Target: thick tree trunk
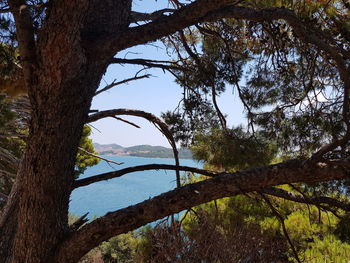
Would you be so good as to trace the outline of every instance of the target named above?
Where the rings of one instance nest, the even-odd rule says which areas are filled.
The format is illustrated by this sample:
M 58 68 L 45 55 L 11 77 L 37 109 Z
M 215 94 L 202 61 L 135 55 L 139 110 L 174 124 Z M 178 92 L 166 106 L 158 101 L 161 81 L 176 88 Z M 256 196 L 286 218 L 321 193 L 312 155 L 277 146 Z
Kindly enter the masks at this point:
M 116 52 L 97 47 L 94 42 L 128 26 L 128 18 L 131 7 L 131 0 L 111 0 L 99 1 L 65 0 L 52 2 L 50 12 L 44 26 L 35 41 L 30 28 L 30 18 L 26 10 L 20 11 L 22 0 L 14 0 L 9 2 L 13 8 L 21 54 L 26 54 L 23 64 L 26 82 L 32 107 L 32 117 L 26 151 L 8 202 L 0 219 L 0 263 L 42 263 L 52 262 L 52 258 L 59 245 L 69 233 L 67 220 L 69 200 L 73 181 L 73 173 L 77 147 L 93 96 L 102 76 L 108 66 L 107 62 Z M 29 46 L 27 39 L 32 40 Z
M 93 92 L 98 83 L 101 70 L 98 74 L 91 73 L 86 76 L 84 72 L 77 72 L 77 82 L 55 87 L 59 92 L 40 101 L 34 108 L 27 149 L 20 169 L 15 187 L 11 197 L 10 211 L 5 211 L 6 214 L 1 226 L 1 236 L 11 237 L 1 244 L 0 258 L 7 259 L 3 262 L 49 262 L 47 257 L 54 253 L 53 249 L 67 233 L 67 215 L 70 191 L 73 180 L 73 173 L 76 151 L 84 122 L 87 116 Z M 37 86 L 38 90 L 42 90 L 43 86 Z M 80 82 L 85 77 L 85 83 Z

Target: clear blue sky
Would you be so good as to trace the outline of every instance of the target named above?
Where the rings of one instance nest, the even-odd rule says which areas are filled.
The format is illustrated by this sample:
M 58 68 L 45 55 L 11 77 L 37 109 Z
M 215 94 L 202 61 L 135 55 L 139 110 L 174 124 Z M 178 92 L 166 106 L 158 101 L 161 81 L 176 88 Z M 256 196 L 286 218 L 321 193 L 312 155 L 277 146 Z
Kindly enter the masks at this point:
M 173 76 L 158 69 L 153 69 L 143 73 L 148 73 L 154 76 L 148 79 L 143 79 L 131 82 L 125 85 L 117 86 L 110 90 L 100 94 L 93 99 L 92 109 L 103 110 L 121 108 L 126 108 L 142 110 L 153 113 L 157 116 L 168 110 L 174 110 L 181 98 L 181 93 L 182 89 L 174 82 Z M 138 129 L 125 123 L 109 118 L 93 123 L 93 132 L 92 137 L 93 141 L 104 144 L 111 143 L 115 143 L 125 146 L 130 146 L 142 144 L 159 145 L 169 147 L 167 140 L 154 126 L 147 121 L 134 117 L 124 117 L 142 127 Z M 226 93 L 218 99 L 219 105 L 223 112 L 229 115 L 228 121 L 229 125 L 235 125 L 244 122 L 243 115 L 243 108 L 236 96 L 232 95 L 232 89 L 228 88 Z M 168 59 L 164 48 L 161 43 L 155 43 L 148 45 L 135 47 L 117 54 L 117 57 L 136 58 L 148 58 L 161 60 Z M 101 83 L 101 88 L 115 80 L 120 81 L 127 78 L 133 77 L 141 67 L 135 66 L 129 66 L 111 65 L 108 69 Z M 144 1 L 136 0 L 134 3 L 134 10 L 151 12 L 165 7 L 164 5 L 167 1 L 148 2 L 148 6 Z

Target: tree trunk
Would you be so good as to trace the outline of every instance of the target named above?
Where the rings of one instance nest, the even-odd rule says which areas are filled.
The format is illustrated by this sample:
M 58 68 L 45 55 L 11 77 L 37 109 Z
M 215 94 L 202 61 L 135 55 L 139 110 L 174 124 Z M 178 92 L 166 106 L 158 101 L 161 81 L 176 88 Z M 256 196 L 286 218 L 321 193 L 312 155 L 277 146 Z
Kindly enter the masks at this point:
M 21 55 L 26 54 L 23 64 L 32 110 L 32 115 L 26 151 L 18 173 L 16 181 L 0 219 L 0 263 L 42 263 L 52 262 L 52 258 L 59 245 L 69 233 L 68 224 L 68 213 L 69 199 L 72 188 L 75 158 L 83 126 L 87 118 L 93 96 L 108 65 L 108 61 L 113 57 L 115 51 L 109 51 L 95 45 L 96 41 L 128 26 L 128 18 L 131 7 L 131 0 L 108 0 L 102 1 L 96 0 L 84 1 L 80 0 L 56 1 L 51 4 L 49 14 L 44 26 L 36 39 L 31 34 L 28 11 L 20 11 L 22 0 L 9 1 L 13 9 Z M 33 42 L 29 45 L 25 42 L 30 38 Z
M 0 258 L 7 259 L 3 262 L 49 262 L 47 257 L 54 252 L 53 248 L 62 240 L 67 233 L 67 214 L 71 189 L 76 151 L 82 130 L 90 105 L 93 92 L 97 86 L 101 70 L 99 74 L 93 73 L 77 72 L 77 81 L 55 87 L 59 92 L 41 101 L 33 111 L 29 138 L 26 152 L 19 171 L 17 181 L 11 196 L 10 210 L 5 212 L 7 217 L 2 220 L 1 235 L 14 238 L 5 240 L 7 244 L 1 243 L 1 249 Z M 38 86 L 37 90 L 43 90 L 44 86 Z M 80 81 L 84 78 L 84 84 Z

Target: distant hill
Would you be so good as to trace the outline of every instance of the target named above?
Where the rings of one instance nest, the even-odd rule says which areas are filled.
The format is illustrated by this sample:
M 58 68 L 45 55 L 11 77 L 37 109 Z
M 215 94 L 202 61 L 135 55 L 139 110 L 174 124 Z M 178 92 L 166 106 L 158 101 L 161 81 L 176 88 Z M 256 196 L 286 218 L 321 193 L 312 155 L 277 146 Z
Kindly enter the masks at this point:
M 173 158 L 173 152 L 171 148 L 159 146 L 144 145 L 140 145 L 129 147 L 124 147 L 117 144 L 102 144 L 94 143 L 94 147 L 97 152 L 102 155 L 107 155 L 130 156 L 140 157 L 157 158 Z M 192 159 L 192 152 L 188 149 L 179 149 L 179 157 L 182 159 Z

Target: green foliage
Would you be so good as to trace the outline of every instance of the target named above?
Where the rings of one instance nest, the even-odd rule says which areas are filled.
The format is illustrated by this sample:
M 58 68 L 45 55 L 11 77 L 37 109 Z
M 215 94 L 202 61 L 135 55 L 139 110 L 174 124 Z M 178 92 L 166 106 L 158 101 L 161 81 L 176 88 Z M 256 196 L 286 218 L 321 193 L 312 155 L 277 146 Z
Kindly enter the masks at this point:
M 242 128 L 239 127 L 235 129 L 225 130 L 214 129 L 208 134 L 197 134 L 194 138 L 193 146 L 191 148 L 195 159 L 205 161 L 208 165 L 220 170 L 224 168 L 224 170 L 240 170 L 269 164 L 276 155 L 276 147 L 257 136 L 254 137 L 249 134 L 244 132 Z
M 2 59 L 0 63 L 0 78 L 9 78 L 13 72 L 16 68 L 14 64 L 19 62 L 16 58 L 18 55 L 18 51 L 14 48 L 9 45 L 0 42 L 0 58 Z
M 191 29 L 185 32 L 185 37 L 195 56 L 186 53 L 179 35 L 173 36 L 172 42 L 175 50 L 180 52 L 179 64 L 188 70 L 175 72 L 178 82 L 184 89 L 183 102 L 174 114 L 166 113 L 164 118 L 174 129 L 179 140 L 185 140 L 197 133 L 207 134 L 212 127 L 204 125 L 217 120 L 217 114 L 210 102 L 214 88 L 216 96 L 231 87 L 244 104 L 250 126 L 276 145 L 278 151 L 281 155 L 309 157 L 312 153 L 326 143 L 345 135 L 345 129 L 340 110 L 344 91 L 337 67 L 314 46 L 307 44 L 296 36 L 291 26 L 281 20 L 260 23 L 230 19 L 225 19 L 201 28 Z M 316 28 L 314 34 L 323 39 L 324 37 L 317 29 L 323 29 L 330 39 L 334 39 L 339 47 L 348 46 L 350 25 L 349 14 L 344 1 L 305 1 L 277 0 L 261 1 L 249 0 L 238 4 L 246 7 L 261 8 L 280 7 L 292 9 L 305 25 Z M 211 115 L 203 109 L 210 109 Z
M 348 262 L 350 257 L 350 244 L 344 243 L 337 239 L 332 235 L 327 235 L 321 238 L 316 237 L 313 243 L 310 247 L 306 249 L 304 253 L 303 252 L 304 261 L 312 263 L 324 262 L 328 263 L 329 262 L 339 263 Z
M 105 262 L 114 263 L 130 263 L 134 262 L 133 257 L 135 242 L 136 242 L 135 238 L 132 233 L 127 233 L 129 234 L 122 234 L 118 236 L 112 238 L 107 242 L 103 242 L 99 247 L 100 250 L 102 255 Z

